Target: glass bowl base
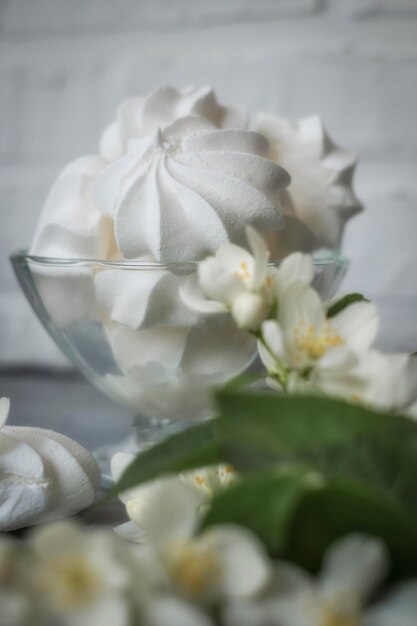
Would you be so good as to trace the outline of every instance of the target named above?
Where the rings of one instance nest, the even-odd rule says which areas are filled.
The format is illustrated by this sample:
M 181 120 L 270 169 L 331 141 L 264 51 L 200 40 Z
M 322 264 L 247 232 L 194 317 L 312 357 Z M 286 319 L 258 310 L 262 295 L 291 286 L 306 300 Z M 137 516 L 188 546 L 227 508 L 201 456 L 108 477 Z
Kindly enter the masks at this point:
M 131 435 L 118 442 L 107 444 L 93 451 L 93 455 L 99 465 L 102 475 L 102 482 L 101 487 L 104 489 L 109 489 L 113 486 L 114 482 L 111 475 L 111 459 L 117 453 L 124 453 L 136 455 L 152 446 L 153 445 L 162 441 L 170 436 L 183 431 L 199 423 L 204 420 L 170 420 L 166 418 L 136 416 L 133 421 Z

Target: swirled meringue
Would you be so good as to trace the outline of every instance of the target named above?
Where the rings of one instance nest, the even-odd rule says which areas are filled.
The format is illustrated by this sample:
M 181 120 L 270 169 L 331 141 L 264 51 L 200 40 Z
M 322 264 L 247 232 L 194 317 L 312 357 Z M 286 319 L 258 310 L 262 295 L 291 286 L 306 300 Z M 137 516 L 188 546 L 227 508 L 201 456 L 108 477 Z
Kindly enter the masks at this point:
M 291 183 L 283 196 L 284 214 L 291 216 L 291 230 L 278 235 L 278 245 L 288 246 L 288 240 L 292 239 L 297 249 L 307 249 L 320 246 L 337 247 L 340 243 L 346 221 L 362 209 L 362 205 L 353 192 L 352 185 L 354 171 L 357 161 L 356 155 L 336 146 L 328 136 L 319 117 L 311 116 L 295 121 L 273 115 L 260 114 L 254 128 L 266 137 L 270 144 L 269 158 L 289 171 L 291 178 Z
M 0 429 L 0 531 L 10 531 L 33 524 L 57 519 L 71 515 L 92 504 L 96 490 L 100 482 L 100 471 L 93 457 L 80 445 L 64 435 L 40 428 L 3 426 Z M 9 404 L 6 399 L 2 399 L 0 409 L 3 425 L 7 418 Z
M 268 143 L 260 134 L 247 130 L 217 129 L 208 120 L 190 116 L 177 120 L 163 131 L 159 129 L 145 139 L 130 140 L 127 155 L 105 168 L 98 176 L 92 191 L 95 204 L 106 214 L 114 218 L 116 242 L 124 258 L 131 259 L 150 253 L 157 261 L 178 261 L 197 260 L 214 251 L 227 239 L 239 244 L 245 241 L 244 228 L 249 222 L 261 230 L 277 230 L 283 226 L 280 211 L 280 191 L 290 182 L 286 171 L 267 159 Z
M 113 161 L 123 156 L 126 152 L 129 140 L 133 138 L 144 138 L 158 129 L 163 130 L 175 121 L 180 118 L 192 115 L 208 119 L 216 128 L 245 128 L 247 120 L 247 114 L 244 107 L 224 107 L 218 103 L 213 89 L 208 86 L 197 88 L 190 87 L 179 90 L 170 86 L 163 86 L 156 89 L 146 96 L 129 99 L 122 103 L 117 110 L 116 121 L 107 127 L 100 140 L 100 155 L 109 161 Z

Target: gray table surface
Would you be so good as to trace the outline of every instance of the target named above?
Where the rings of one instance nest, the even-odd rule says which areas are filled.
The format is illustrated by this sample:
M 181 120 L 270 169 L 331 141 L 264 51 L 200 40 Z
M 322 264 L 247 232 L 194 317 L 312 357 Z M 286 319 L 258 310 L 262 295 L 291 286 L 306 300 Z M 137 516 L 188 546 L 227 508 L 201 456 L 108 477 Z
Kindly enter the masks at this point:
M 131 434 L 132 413 L 127 409 L 117 404 L 98 391 L 78 374 L 70 372 L 57 372 L 29 369 L 0 370 L 0 397 L 5 396 L 11 398 L 11 410 L 8 425 L 27 425 L 45 428 L 57 431 L 74 439 L 91 451 L 104 445 L 122 440 Z M 83 512 L 81 517 L 90 523 L 105 524 L 114 524 L 125 520 L 124 508 L 117 500 L 105 506 Z M 103 494 L 99 492 L 98 499 Z

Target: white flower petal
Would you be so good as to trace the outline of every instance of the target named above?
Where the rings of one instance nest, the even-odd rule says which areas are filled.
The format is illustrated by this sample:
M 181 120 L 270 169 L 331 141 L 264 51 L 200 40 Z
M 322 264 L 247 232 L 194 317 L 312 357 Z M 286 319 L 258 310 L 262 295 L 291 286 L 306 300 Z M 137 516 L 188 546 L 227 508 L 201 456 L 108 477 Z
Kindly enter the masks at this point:
M 236 297 L 232 306 L 232 316 L 238 327 L 243 330 L 252 331 L 257 331 L 266 317 L 268 312 L 266 303 L 262 296 L 256 293 L 250 292 L 243 292 Z
M 214 546 L 222 561 L 222 584 L 224 594 L 228 597 L 241 597 L 250 596 L 260 591 L 266 584 L 271 574 L 270 561 L 260 541 L 251 533 L 243 528 L 225 525 L 216 527 L 207 531 L 202 538 L 204 542 Z
M 33 534 L 32 539 L 32 545 L 36 553 L 43 557 L 52 558 L 63 555 L 71 554 L 75 552 L 83 552 L 86 544 L 85 537 L 80 526 L 68 520 L 48 524 L 37 528 Z
M 157 547 L 161 548 L 173 541 L 187 540 L 194 533 L 198 520 L 198 516 L 195 493 L 178 478 L 174 478 L 163 480 L 154 490 L 141 514 L 140 526 L 147 530 L 150 542 Z
M 31 601 L 27 594 L 25 594 L 23 589 L 19 590 L 14 590 L 7 587 L 0 589 L 0 626 L 21 626 L 30 623 L 29 618 L 31 614 L 31 609 L 36 608 L 31 605 Z
M 112 477 L 115 482 L 119 480 L 126 469 L 136 457 L 135 455 L 131 453 L 119 452 L 114 455 L 111 460 L 111 473 Z M 120 499 L 125 505 L 131 500 L 137 498 L 145 498 L 150 488 L 152 488 L 152 483 L 148 483 L 131 489 L 120 494 Z
M 417 580 L 412 580 L 401 585 L 395 590 L 385 599 L 377 603 L 366 612 L 363 622 L 363 626 L 415 626 L 417 621 Z
M 132 453 L 123 452 L 119 452 L 114 454 L 111 460 L 111 474 L 114 481 L 117 482 L 125 470 L 132 462 L 135 458 L 135 455 Z
M 130 574 L 129 570 L 126 566 L 126 559 L 130 554 L 130 547 L 118 539 L 115 535 L 106 528 L 99 528 L 93 531 L 89 529 L 83 528 L 85 547 L 83 553 L 84 557 L 88 558 L 91 566 L 99 573 L 104 584 L 110 589 L 123 591 L 130 585 Z
M 331 546 L 325 555 L 320 578 L 320 587 L 327 598 L 339 600 L 345 603 L 350 603 L 353 609 L 357 606 L 361 606 L 382 581 L 386 574 L 388 567 L 388 554 L 384 544 L 380 540 L 363 535 L 355 534 L 342 539 Z M 349 608 L 344 603 L 345 608 Z
M 238 267 L 242 261 L 248 263 L 253 264 L 254 260 L 250 253 L 246 250 L 240 246 L 232 243 L 226 242 L 221 245 L 217 251 L 215 257 L 222 265 L 226 267 L 231 271 Z
M 407 408 L 417 400 L 417 357 L 410 357 L 405 354 L 390 354 L 385 356 L 388 367 L 391 373 L 392 403 L 394 408 L 400 410 Z
M 10 409 L 10 399 L 5 397 L 4 397 L 0 399 L 0 428 L 6 424 Z
M 155 596 L 154 600 L 149 606 L 146 626 L 214 626 L 212 621 L 200 610 L 197 607 L 187 603 L 175 597 L 169 596 Z
M 219 314 L 227 312 L 227 307 L 222 302 L 207 299 L 199 284 L 198 274 L 196 273 L 188 277 L 180 289 L 180 295 L 183 302 L 191 309 L 198 312 L 206 314 Z
M 358 302 L 348 306 L 330 320 L 331 326 L 336 329 L 350 347 L 359 351 L 368 349 L 375 339 L 377 333 L 379 320 L 376 308 L 374 304 L 366 302 Z
M 294 368 L 299 369 L 312 365 L 319 357 L 321 350 L 326 350 L 326 345 L 322 345 L 320 338 L 320 333 L 325 320 L 324 309 L 319 296 L 313 289 L 301 283 L 295 283 L 286 290 L 285 295 L 278 304 L 278 321 L 282 329 L 285 347 L 290 363 Z M 319 339 L 315 340 L 317 335 Z
M 279 304 L 278 316 L 278 320 L 282 327 L 284 334 L 293 337 L 293 328 L 299 324 L 303 324 L 307 327 L 311 325 L 318 329 L 322 326 L 325 320 L 323 305 L 318 295 L 314 290 L 302 283 L 298 282 L 290 286 L 286 292 L 285 297 Z
M 226 269 L 226 266 L 217 258 L 213 257 L 209 257 L 198 264 L 198 276 L 201 287 L 209 298 L 215 300 L 219 301 L 228 306 L 230 306 L 235 296 L 239 293 L 244 290 L 244 283 L 232 274 L 233 270 Z
M 121 538 L 131 542 L 138 543 L 145 543 L 147 540 L 147 533 L 133 522 L 129 521 L 119 525 L 114 528 L 114 532 Z
M 243 248 L 237 245 L 229 243 L 223 243 L 216 253 L 216 258 L 223 267 L 232 274 L 238 271 L 242 263 L 245 263 L 249 272 L 253 275 L 255 263 L 255 260 L 250 253 Z
M 369 383 L 366 370 L 362 365 L 363 356 L 349 350 L 342 345 L 331 350 L 320 359 L 315 366 L 311 376 L 311 381 L 313 388 L 332 396 L 344 398 L 348 400 L 360 401 L 366 395 Z
M 393 354 L 385 355 L 376 351 L 369 351 L 361 360 L 360 372 L 367 382 L 367 386 L 363 393 L 362 400 L 382 409 L 400 411 L 408 408 L 417 398 L 417 360 L 404 354 Z
M 78 610 L 64 616 L 64 623 L 69 626 L 127 626 L 131 623 L 130 618 L 129 604 L 127 598 L 121 595 L 111 593 L 107 593 L 100 596 L 95 603 L 89 606 L 84 610 Z
M 248 600 L 240 598 L 227 603 L 223 616 L 224 623 L 228 626 L 312 626 L 310 619 L 303 611 L 301 598 L 305 598 L 314 593 L 313 579 L 302 569 L 291 563 L 280 561 L 276 565 L 273 576 L 265 591 L 253 598 Z
M 250 226 L 246 226 L 246 235 L 254 257 L 254 270 L 252 279 L 250 282 L 251 289 L 257 289 L 261 288 L 265 280 L 267 272 L 267 265 L 270 254 L 264 240 L 254 228 Z
M 281 297 L 286 289 L 296 282 L 300 282 L 310 286 L 314 276 L 314 267 L 311 255 L 296 252 L 286 257 L 278 267 L 276 281 L 277 297 Z
M 261 359 L 268 371 L 276 371 L 276 363 L 274 357 L 275 356 L 280 359 L 285 358 L 285 350 L 282 330 L 277 322 L 273 320 L 266 320 L 262 326 L 262 335 L 265 342 L 258 341 L 258 348 Z

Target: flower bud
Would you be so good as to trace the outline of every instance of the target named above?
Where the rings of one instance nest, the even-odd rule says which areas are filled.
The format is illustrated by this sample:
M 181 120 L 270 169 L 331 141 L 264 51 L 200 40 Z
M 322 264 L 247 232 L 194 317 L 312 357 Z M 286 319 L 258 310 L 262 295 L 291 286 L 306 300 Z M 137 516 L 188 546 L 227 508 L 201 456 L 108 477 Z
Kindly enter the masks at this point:
M 231 312 L 234 319 L 239 328 L 250 331 L 256 331 L 264 320 L 267 313 L 267 305 L 263 298 L 258 294 L 247 292 L 243 292 L 234 299 Z

